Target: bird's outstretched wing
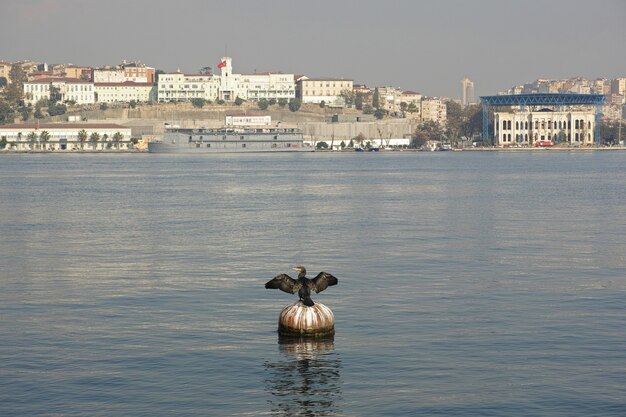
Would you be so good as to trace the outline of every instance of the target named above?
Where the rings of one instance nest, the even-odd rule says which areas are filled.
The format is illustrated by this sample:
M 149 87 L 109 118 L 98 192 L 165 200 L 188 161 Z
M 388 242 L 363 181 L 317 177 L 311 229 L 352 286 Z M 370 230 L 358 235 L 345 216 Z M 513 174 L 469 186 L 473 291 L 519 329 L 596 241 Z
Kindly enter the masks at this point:
M 338 283 L 338 279 L 334 276 L 328 273 L 324 272 L 320 272 L 312 281 L 312 289 L 317 293 L 321 292 L 329 286 L 335 285 Z
M 297 292 L 301 288 L 302 284 L 298 281 L 293 279 L 287 274 L 280 274 L 265 284 L 265 289 L 279 289 L 285 292 L 293 294 Z

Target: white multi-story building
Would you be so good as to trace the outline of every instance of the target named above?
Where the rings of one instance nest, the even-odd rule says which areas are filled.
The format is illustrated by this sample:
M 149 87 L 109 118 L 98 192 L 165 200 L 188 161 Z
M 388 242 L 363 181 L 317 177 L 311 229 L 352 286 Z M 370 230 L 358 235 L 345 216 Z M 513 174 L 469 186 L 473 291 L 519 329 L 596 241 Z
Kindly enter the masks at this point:
M 383 109 L 391 113 L 395 112 L 400 110 L 400 106 L 402 99 L 402 90 L 398 88 L 392 87 L 377 87 L 374 91 L 378 91 L 379 99 L 379 108 Z
M 346 103 L 340 94 L 344 91 L 352 92 L 353 88 L 353 80 L 332 78 L 312 78 L 302 77 L 297 81 L 296 90 L 296 96 L 304 103 L 314 103 L 318 104 L 323 101 L 327 104 L 335 104 L 342 105 Z
M 446 105 L 444 100 L 437 98 L 423 98 L 421 102 L 421 121 L 434 121 L 444 126 L 447 121 L 447 110 Z
M 44 98 L 50 100 L 53 89 L 57 90 L 59 95 L 57 98 L 59 102 L 73 101 L 77 104 L 91 104 L 95 103 L 95 95 L 94 84 L 88 81 L 71 78 L 47 78 L 25 82 L 24 85 L 25 102 L 28 104 L 33 104 Z
M 156 85 L 149 83 L 139 83 L 126 81 L 128 82 L 116 83 L 95 83 L 94 88 L 97 102 L 113 103 L 118 102 L 128 102 L 132 101 L 141 102 L 156 102 Z
M 263 73 L 261 74 L 241 75 L 240 83 L 242 98 L 248 100 L 256 101 L 262 99 L 286 99 L 288 100 L 295 97 L 295 86 L 293 74 L 271 73 Z
M 96 83 L 120 83 L 124 82 L 149 83 L 154 83 L 155 75 L 155 69 L 140 63 L 127 63 L 125 60 L 122 64 L 115 67 L 107 67 L 95 69 L 93 71 L 93 81 Z
M 262 116 L 226 116 L 225 121 L 225 126 L 270 126 L 272 122 L 270 115 L 264 115 Z
M 465 78 L 461 81 L 462 87 L 462 91 L 461 104 L 465 106 L 474 103 L 474 83 L 470 79 Z
M 226 101 L 233 101 L 238 97 L 242 98 L 245 94 L 241 84 L 241 74 L 234 74 L 232 70 L 232 58 L 223 56 L 218 67 L 221 71 L 221 75 L 215 78 L 219 82 L 219 86 L 217 98 Z
M 218 66 L 221 71 L 220 75 L 212 74 L 184 74 L 179 72 L 173 73 L 160 74 L 158 80 L 158 102 L 186 101 L 196 98 L 200 98 L 211 101 L 215 100 L 234 101 L 238 97 L 245 100 L 257 101 L 261 99 L 290 99 L 295 97 L 295 86 L 293 74 L 272 73 L 252 74 L 234 74 L 232 70 L 232 59 L 228 57 L 223 57 Z
M 124 69 L 120 68 L 101 68 L 93 70 L 93 83 L 121 83 L 127 80 L 126 79 Z
M 157 96 L 159 102 L 169 102 L 188 101 L 195 98 L 199 98 L 207 100 L 214 100 L 218 98 L 219 88 L 219 80 L 212 74 L 185 74 L 178 72 L 174 73 L 159 74 L 157 88 L 158 89 Z
M 400 111 L 403 108 L 402 103 L 404 103 L 408 106 L 412 104 L 414 109 L 413 113 L 419 114 L 420 110 L 420 105 L 422 98 L 422 94 L 412 91 L 403 91 L 397 88 L 391 87 L 380 87 L 376 89 L 379 91 L 379 102 L 380 108 L 384 109 L 391 113 Z
M 0 137 L 6 138 L 7 142 L 6 149 L 19 151 L 34 150 L 59 151 L 86 150 L 128 150 L 131 146 L 131 128 L 120 125 L 107 123 L 23 123 L 19 124 L 11 124 L 0 126 Z
M 521 145 L 532 146 L 539 142 L 566 143 L 573 146 L 592 145 L 595 140 L 594 134 L 595 128 L 595 114 L 593 110 L 552 111 L 544 109 L 539 111 L 494 112 L 495 140 L 495 146 L 509 146 L 517 144 Z

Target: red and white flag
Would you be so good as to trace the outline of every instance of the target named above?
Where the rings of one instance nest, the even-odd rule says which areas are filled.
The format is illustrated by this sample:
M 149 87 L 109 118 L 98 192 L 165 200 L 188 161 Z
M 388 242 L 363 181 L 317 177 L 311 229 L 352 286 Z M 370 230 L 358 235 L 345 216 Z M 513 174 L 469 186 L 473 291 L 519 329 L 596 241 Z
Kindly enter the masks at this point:
M 218 69 L 220 69 L 226 66 L 226 60 L 221 61 L 218 65 Z

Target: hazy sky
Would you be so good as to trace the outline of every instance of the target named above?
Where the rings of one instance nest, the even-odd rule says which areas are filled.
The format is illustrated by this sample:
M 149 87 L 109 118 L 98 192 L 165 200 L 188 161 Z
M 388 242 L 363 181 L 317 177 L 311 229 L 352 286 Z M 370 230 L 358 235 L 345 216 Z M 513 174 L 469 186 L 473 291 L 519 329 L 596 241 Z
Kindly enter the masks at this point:
M 369 86 L 393 86 L 433 96 L 460 97 L 460 79 L 466 76 L 475 81 L 476 95 L 488 95 L 537 78 L 566 78 L 576 76 L 592 78 L 626 76 L 626 0 L 536 0 L 518 1 L 496 0 L 354 0 L 274 0 L 270 1 L 222 0 L 0 0 L 0 60 L 12 61 L 26 59 L 54 63 L 70 63 L 89 66 L 113 65 L 125 60 L 138 60 L 157 69 L 194 73 L 207 64 L 215 69 L 225 50 L 232 59 L 235 74 L 270 71 L 303 74 L 313 77 L 344 77 Z

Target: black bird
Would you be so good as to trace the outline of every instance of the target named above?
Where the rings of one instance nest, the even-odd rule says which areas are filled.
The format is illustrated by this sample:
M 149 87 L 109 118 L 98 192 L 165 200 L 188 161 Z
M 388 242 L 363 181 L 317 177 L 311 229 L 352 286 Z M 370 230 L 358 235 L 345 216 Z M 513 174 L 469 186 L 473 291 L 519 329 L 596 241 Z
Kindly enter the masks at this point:
M 338 284 L 338 279 L 334 276 L 325 272 L 321 272 L 313 279 L 306 278 L 306 269 L 302 266 L 298 266 L 293 269 L 299 272 L 298 278 L 295 280 L 286 274 L 280 274 L 265 284 L 265 289 L 279 289 L 285 292 L 293 294 L 298 292 L 299 298 L 307 307 L 315 305 L 310 296 L 312 290 L 318 293 L 330 286 Z

